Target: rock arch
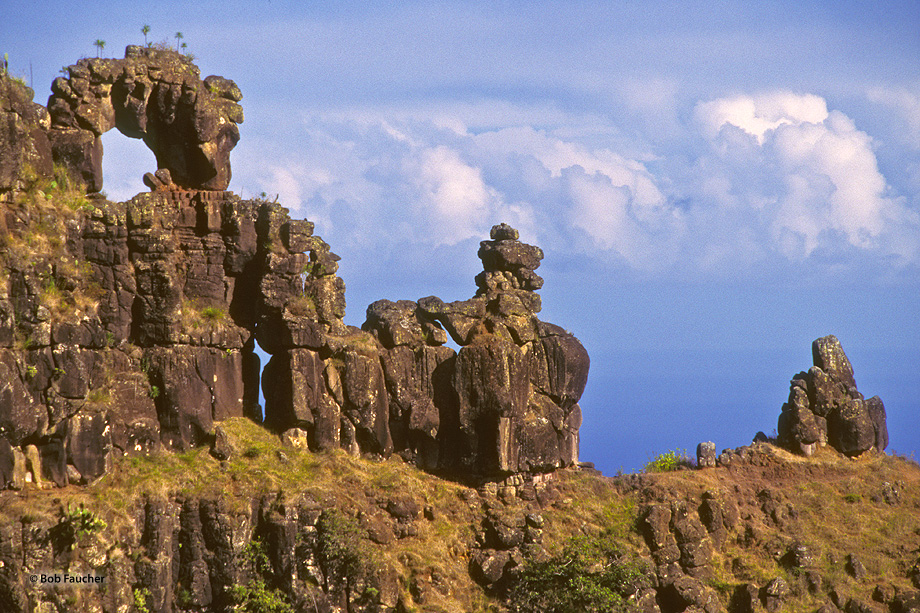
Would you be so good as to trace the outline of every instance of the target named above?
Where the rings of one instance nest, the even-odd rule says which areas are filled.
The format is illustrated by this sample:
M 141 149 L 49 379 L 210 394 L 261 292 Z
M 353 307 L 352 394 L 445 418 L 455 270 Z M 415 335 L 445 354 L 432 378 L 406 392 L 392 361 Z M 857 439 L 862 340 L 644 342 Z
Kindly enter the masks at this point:
M 199 69 L 187 57 L 167 48 L 127 46 L 124 59 L 86 58 L 66 68 L 67 75 L 54 80 L 48 106 L 52 125 L 48 134 L 55 160 L 79 174 L 86 182 L 90 192 L 102 189 L 102 145 L 100 136 L 114 127 L 129 137 L 142 139 L 157 157 L 158 173 L 145 175 L 147 186 L 193 189 L 226 190 L 231 178 L 229 154 L 239 139 L 238 124 L 243 122 L 240 90 L 233 81 L 215 75 L 201 80 Z

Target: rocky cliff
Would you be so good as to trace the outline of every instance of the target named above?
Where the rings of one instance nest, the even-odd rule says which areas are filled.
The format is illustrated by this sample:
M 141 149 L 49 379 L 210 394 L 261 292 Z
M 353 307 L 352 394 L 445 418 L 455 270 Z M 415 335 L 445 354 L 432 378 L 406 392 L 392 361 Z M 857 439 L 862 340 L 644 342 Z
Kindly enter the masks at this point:
M 35 104 L 24 85 L 0 76 L 0 489 L 0 611 L 186 612 L 637 611 L 652 613 L 783 610 L 918 611 L 920 602 L 920 470 L 914 462 L 881 454 L 887 443 L 884 406 L 857 392 L 852 367 L 834 336 L 814 341 L 814 367 L 794 378 L 779 421 L 778 438 L 715 454 L 715 444 L 702 444 L 698 469 L 686 457 L 651 463 L 645 474 L 607 478 L 578 462 L 579 399 L 587 382 L 589 356 L 573 334 L 539 319 L 542 250 L 522 242 L 515 228 L 496 224 L 478 251 L 483 266 L 471 299 L 447 303 L 435 297 L 372 303 L 361 329 L 344 325 L 345 291 L 335 255 L 308 221 L 295 219 L 277 202 L 244 200 L 228 191 L 230 150 L 238 139 L 241 94 L 232 80 L 200 76 L 188 59 L 169 50 L 129 47 L 123 60 L 81 60 L 54 83 L 48 108 Z M 113 126 L 153 148 L 159 167 L 144 177 L 151 191 L 119 203 L 101 196 L 99 135 Z M 270 356 L 263 369 L 256 346 Z
M 447 304 L 437 298 L 371 304 L 363 330 L 344 325 L 345 284 L 336 274 L 338 259 L 308 221 L 292 219 L 278 203 L 242 199 L 221 189 L 229 180 L 229 151 L 238 138 L 240 92 L 232 81 L 218 77 L 199 78 L 197 68 L 172 51 L 128 47 L 124 60 L 81 60 L 53 83 L 48 112 L 31 102 L 28 90 L 4 78 L 6 121 L 2 224 L 6 245 L 0 289 L 0 399 L 0 484 L 21 489 L 24 482 L 87 483 L 104 474 L 114 455 L 151 452 L 162 446 L 176 451 L 217 441 L 221 420 L 244 415 L 317 451 L 336 449 L 385 457 L 397 452 L 430 470 L 445 471 L 468 479 L 503 478 L 518 472 L 543 471 L 576 464 L 581 413 L 577 403 L 586 383 L 589 357 L 577 339 L 559 327 L 538 320 L 541 249 L 519 242 L 517 230 L 499 224 L 479 251 L 484 267 L 473 299 Z M 162 167 L 145 178 L 152 190 L 120 204 L 79 190 L 100 188 L 98 135 L 113 127 L 146 141 Z M 263 371 L 255 349 L 257 345 L 271 356 Z M 448 333 L 462 347 L 458 353 L 445 345 Z M 258 406 L 260 385 L 265 397 L 264 409 Z

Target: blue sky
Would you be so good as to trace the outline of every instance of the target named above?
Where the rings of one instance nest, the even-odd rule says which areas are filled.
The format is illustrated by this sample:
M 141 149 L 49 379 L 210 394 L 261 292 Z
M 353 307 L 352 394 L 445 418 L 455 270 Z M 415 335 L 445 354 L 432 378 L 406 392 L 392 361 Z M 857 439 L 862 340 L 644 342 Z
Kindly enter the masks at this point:
M 713 439 L 719 449 L 746 444 L 758 430 L 772 433 L 792 375 L 811 365 L 810 341 L 836 333 L 853 362 L 860 391 L 886 401 L 893 452 L 920 451 L 920 114 L 920 2 L 439 2 L 367 3 L 329 2 L 44 2 L 11 0 L 0 24 L 0 47 L 10 55 L 11 72 L 32 81 L 37 101 L 45 103 L 59 68 L 96 53 L 93 40 L 104 39 L 104 55 L 122 58 L 125 45 L 142 42 L 141 25 L 151 25 L 150 41 L 171 41 L 179 30 L 204 74 L 234 78 L 245 95 L 241 142 L 232 154 L 233 190 L 245 197 L 265 192 L 308 219 L 342 258 L 340 273 L 347 283 L 347 323 L 361 325 L 366 305 L 377 299 L 467 298 L 474 293 L 478 243 L 496 222 L 509 222 L 545 251 L 542 318 L 574 331 L 591 353 L 592 369 L 583 406 L 582 457 L 606 471 L 636 470 L 654 453 Z M 121 200 L 143 190 L 140 176 L 155 165 L 144 145 L 111 131 L 104 139 L 105 190 Z

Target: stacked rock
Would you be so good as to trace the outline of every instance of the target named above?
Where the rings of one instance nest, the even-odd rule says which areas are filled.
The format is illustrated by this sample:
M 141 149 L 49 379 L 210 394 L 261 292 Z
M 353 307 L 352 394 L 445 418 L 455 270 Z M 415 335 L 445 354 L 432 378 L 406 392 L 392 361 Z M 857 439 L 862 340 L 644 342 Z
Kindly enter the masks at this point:
M 384 346 L 387 386 L 391 391 L 391 415 L 410 415 L 406 429 L 409 440 L 428 438 L 428 448 L 437 447 L 439 468 L 492 477 L 522 471 L 542 471 L 577 463 L 581 411 L 577 404 L 586 383 L 590 359 L 580 342 L 567 331 L 536 318 L 542 304 L 535 290 L 542 288 L 543 280 L 534 272 L 544 255 L 540 248 L 520 242 L 518 231 L 504 223 L 491 228 L 490 240 L 482 241 L 478 254 L 485 270 L 476 277 L 477 293 L 469 300 L 446 303 L 433 295 L 415 302 L 377 301 L 368 310 L 368 319 L 363 326 Z M 456 357 L 430 353 L 446 341 L 445 330 L 461 348 Z M 422 386 L 408 384 L 405 375 L 414 359 Z M 431 395 L 431 402 L 422 401 L 426 393 Z M 424 424 L 426 435 L 415 424 Z M 409 443 L 419 453 L 422 447 Z
M 481 241 L 478 256 L 482 261 L 484 269 L 475 279 L 478 290 L 476 296 L 484 296 L 491 299 L 498 295 L 513 296 L 532 312 L 539 312 L 541 308 L 540 297 L 533 292 L 543 287 L 543 279 L 534 272 L 539 267 L 544 255 L 539 247 L 522 243 L 518 240 L 519 234 L 517 230 L 503 223 L 492 227 L 490 234 L 491 241 Z
M 778 424 L 779 443 L 785 447 L 808 456 L 813 454 L 817 446 L 828 444 L 842 453 L 854 456 L 874 448 L 880 452 L 889 445 L 884 405 L 878 396 L 867 399 L 857 390 L 852 367 L 837 338 L 832 335 L 814 340 L 812 347 L 814 366 L 794 376 L 791 382 L 789 400 L 783 405 Z

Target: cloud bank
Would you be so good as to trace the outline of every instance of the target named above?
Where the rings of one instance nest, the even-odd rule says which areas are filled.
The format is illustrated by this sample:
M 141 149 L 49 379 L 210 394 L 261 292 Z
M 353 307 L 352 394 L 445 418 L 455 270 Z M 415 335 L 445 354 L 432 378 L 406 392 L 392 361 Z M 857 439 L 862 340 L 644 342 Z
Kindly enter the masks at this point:
M 486 235 L 490 226 L 503 220 L 519 227 L 528 239 L 550 249 L 564 249 L 651 273 L 743 274 L 765 266 L 809 263 L 846 269 L 854 262 L 876 261 L 891 269 L 916 268 L 920 254 L 920 216 L 880 172 L 873 139 L 819 95 L 776 91 L 754 95 L 744 94 L 697 102 L 663 144 L 653 147 L 611 136 L 621 134 L 615 121 L 549 109 L 522 108 L 516 124 L 513 105 L 506 101 L 433 109 L 363 109 L 312 114 L 300 123 L 302 149 L 279 152 L 255 175 L 244 177 L 301 214 L 320 223 L 324 230 L 360 250 L 391 249 L 406 242 L 439 247 Z M 902 96 L 896 104 L 913 104 Z M 255 144 L 262 151 L 271 144 Z

